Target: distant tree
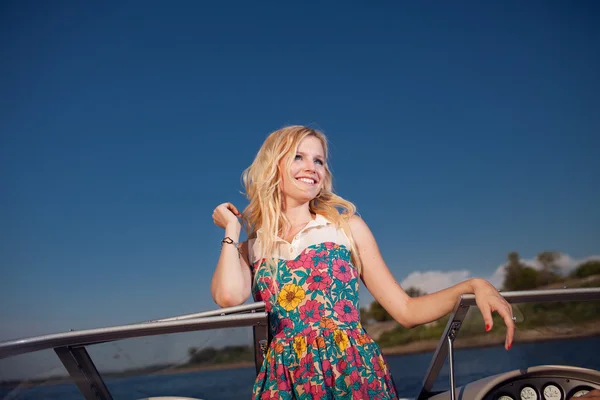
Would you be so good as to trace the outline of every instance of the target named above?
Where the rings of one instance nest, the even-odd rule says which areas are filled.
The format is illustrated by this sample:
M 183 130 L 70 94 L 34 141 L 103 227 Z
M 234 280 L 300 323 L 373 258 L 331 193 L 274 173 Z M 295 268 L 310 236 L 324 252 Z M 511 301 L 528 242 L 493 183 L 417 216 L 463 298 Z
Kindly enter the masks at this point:
M 536 257 L 538 261 L 542 264 L 544 269 L 550 270 L 558 274 L 559 270 L 557 263 L 561 256 L 561 252 L 551 251 L 544 251 L 539 253 Z
M 561 254 L 555 251 L 543 251 L 536 256 L 537 260 L 543 266 L 541 270 L 538 274 L 538 286 L 542 286 L 550 284 L 561 280 L 560 274 L 560 270 L 557 264 L 557 260 L 560 258 Z
M 518 253 L 518 252 L 513 251 L 508 254 L 508 262 L 509 266 L 521 265 L 520 264 L 520 257 Z
M 391 316 L 377 301 L 373 301 L 370 306 L 369 313 L 370 318 L 371 318 L 378 322 L 389 321 L 394 319 Z
M 503 285 L 504 290 L 515 290 L 514 288 L 517 284 L 520 272 L 524 265 L 521 263 L 519 254 L 514 251 L 509 253 L 507 258 L 508 262 L 505 268 L 505 275 Z
M 188 364 L 219 364 L 243 361 L 251 361 L 254 355 L 254 351 L 250 346 L 240 345 L 234 345 L 232 346 L 227 346 L 217 349 L 210 347 L 199 349 L 192 347 L 188 348 L 188 353 L 190 357 Z
M 533 268 L 528 266 L 521 262 L 518 252 L 512 252 L 508 254 L 508 262 L 505 268 L 505 276 L 502 289 L 511 291 L 518 290 L 527 290 L 536 288 L 538 284 L 538 272 Z
M 421 289 L 414 287 L 410 287 L 406 289 L 406 293 L 411 297 L 418 297 L 427 294 L 426 292 L 421 290 Z
M 367 321 L 372 319 L 378 322 L 391 321 L 395 319 L 386 311 L 384 307 L 375 300 L 370 305 L 369 310 L 365 310 L 361 307 L 361 321 Z M 421 296 L 427 293 L 415 287 L 410 287 L 405 289 L 406 293 L 411 297 L 416 297 Z
M 370 318 L 370 314 L 368 310 L 364 307 L 360 307 L 360 318 L 361 324 L 365 326 L 368 325 L 369 320 Z
M 197 351 L 194 353 L 190 360 L 190 363 L 204 363 L 209 362 L 214 360 L 218 353 L 218 350 L 212 347 L 208 347 Z
M 571 274 L 572 277 L 579 278 L 584 278 L 592 275 L 596 275 L 600 274 L 600 260 L 589 260 L 579 265 Z

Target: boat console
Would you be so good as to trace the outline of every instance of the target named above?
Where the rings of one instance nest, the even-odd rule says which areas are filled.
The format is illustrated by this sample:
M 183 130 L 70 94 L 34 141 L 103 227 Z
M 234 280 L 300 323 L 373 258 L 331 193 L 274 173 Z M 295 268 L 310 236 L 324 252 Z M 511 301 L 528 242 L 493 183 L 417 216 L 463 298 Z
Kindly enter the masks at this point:
M 516 370 L 481 379 L 463 386 L 456 389 L 457 399 L 490 400 L 565 400 L 582 396 L 593 389 L 600 389 L 600 371 L 576 367 L 564 366 L 539 366 L 520 370 Z M 429 400 L 450 400 L 450 391 L 430 396 Z

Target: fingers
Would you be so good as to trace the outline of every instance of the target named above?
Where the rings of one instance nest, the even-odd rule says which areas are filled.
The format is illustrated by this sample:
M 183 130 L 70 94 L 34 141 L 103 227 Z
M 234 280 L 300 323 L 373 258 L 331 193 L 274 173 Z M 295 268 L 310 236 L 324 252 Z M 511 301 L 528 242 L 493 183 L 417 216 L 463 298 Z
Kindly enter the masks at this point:
M 508 351 L 512 346 L 514 335 L 515 326 L 515 322 L 512 317 L 512 311 L 511 306 L 507 303 L 500 307 L 499 306 L 498 312 L 503 318 L 507 328 L 506 332 L 505 347 Z
M 226 202 L 219 205 L 215 208 L 212 215 L 213 221 L 218 227 L 224 228 L 231 223 L 238 222 L 237 218 L 241 218 L 243 216 L 238 209 L 230 202 Z
M 493 320 L 490 307 L 488 303 L 484 303 L 479 306 L 479 307 L 482 314 L 485 325 L 485 329 L 486 331 L 490 331 L 492 329 L 493 325 Z
M 497 299 L 492 306 L 485 303 L 480 307 L 486 326 L 486 331 L 490 331 L 493 325 L 493 320 L 491 314 L 491 310 L 496 310 L 503 319 L 505 323 L 506 327 L 505 349 L 508 350 L 512 347 L 514 337 L 515 323 L 512 317 L 512 307 L 503 299 Z
M 213 222 L 215 225 L 220 226 L 217 215 L 217 210 L 216 208 L 213 212 L 212 216 Z
M 237 217 L 241 217 L 241 214 L 237 208 L 231 203 L 224 203 L 226 204 L 228 209 L 234 213 Z
M 480 280 L 473 281 L 474 293 L 476 297 L 476 302 L 482 314 L 485 324 L 485 329 L 489 332 L 493 326 L 492 312 L 496 311 L 504 320 L 507 329 L 506 333 L 505 344 L 506 351 L 512 347 L 515 328 L 515 322 L 513 319 L 512 307 L 489 282 Z

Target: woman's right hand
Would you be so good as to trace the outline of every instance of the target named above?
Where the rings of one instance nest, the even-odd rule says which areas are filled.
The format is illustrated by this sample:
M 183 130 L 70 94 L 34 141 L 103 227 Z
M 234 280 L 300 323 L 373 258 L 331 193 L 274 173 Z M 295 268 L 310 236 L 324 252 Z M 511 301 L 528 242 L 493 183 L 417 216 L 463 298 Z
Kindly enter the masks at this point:
M 228 202 L 218 205 L 213 212 L 212 217 L 215 224 L 220 227 L 224 229 L 229 225 L 234 224 L 240 225 L 238 218 L 241 217 L 241 213 L 238 210 L 233 204 Z

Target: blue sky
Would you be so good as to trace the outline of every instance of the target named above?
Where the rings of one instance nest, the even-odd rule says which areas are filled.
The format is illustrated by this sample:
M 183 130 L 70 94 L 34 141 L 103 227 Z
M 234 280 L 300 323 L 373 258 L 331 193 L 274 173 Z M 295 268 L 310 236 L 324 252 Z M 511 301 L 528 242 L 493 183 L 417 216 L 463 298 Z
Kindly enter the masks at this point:
M 348 4 L 210 4 L 198 2 L 110 2 L 106 4 L 11 2 L 2 5 L 0 82 L 1 130 L 0 263 L 0 339 L 147 320 L 215 308 L 209 286 L 223 232 L 211 223 L 212 208 L 227 200 L 244 207 L 240 177 L 268 133 L 287 124 L 304 124 L 324 130 L 331 143 L 331 162 L 336 192 L 354 203 L 375 234 L 386 261 L 399 282 L 413 272 L 467 270 L 470 276 L 490 277 L 513 249 L 530 259 L 543 250 L 558 250 L 577 260 L 600 254 L 599 161 L 600 129 L 600 51 L 599 4 L 592 2 L 482 2 L 354 5 Z

